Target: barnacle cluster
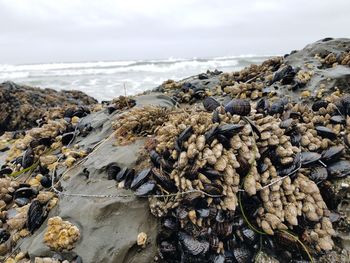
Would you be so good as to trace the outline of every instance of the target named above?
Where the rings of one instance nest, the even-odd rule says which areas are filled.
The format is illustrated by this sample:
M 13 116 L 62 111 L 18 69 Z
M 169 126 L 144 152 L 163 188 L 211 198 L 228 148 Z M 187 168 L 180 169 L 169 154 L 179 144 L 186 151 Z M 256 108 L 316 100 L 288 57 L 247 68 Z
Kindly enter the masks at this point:
M 350 163 L 342 158 L 344 151 L 342 132 L 346 123 L 344 117 L 338 113 L 347 111 L 347 97 L 334 94 L 324 101 L 317 101 L 310 107 L 300 104 L 291 103 L 283 99 L 275 101 L 271 104 L 264 99 L 253 105 L 239 99 L 235 99 L 223 106 L 212 97 L 207 98 L 203 103 L 205 111 L 197 107 L 187 110 L 173 110 L 166 122 L 154 130 L 153 143 L 147 146 L 154 167 L 143 171 L 130 180 L 131 187 L 137 196 L 149 196 L 151 213 L 167 220 L 175 215 L 179 228 L 166 221 L 166 226 L 181 232 L 177 238 L 191 255 L 206 254 L 210 249 L 220 254 L 227 252 L 232 245 L 230 239 L 237 234 L 232 231 L 236 223 L 243 239 L 250 238 L 255 240 L 254 234 L 235 221 L 235 216 L 244 217 L 266 234 L 279 238 L 289 236 L 283 231 L 294 231 L 313 251 L 330 251 L 334 245 L 332 238 L 335 233 L 329 218 L 330 214 L 319 187 L 329 179 L 342 177 L 350 173 Z M 169 247 L 172 241 L 166 239 L 162 245 Z M 246 256 L 248 252 L 242 246 L 239 251 Z M 154 192 L 159 196 L 151 196 Z
M 332 52 L 330 52 L 330 53 L 322 55 L 318 54 L 315 55 L 320 61 L 323 64 L 330 66 L 341 65 L 345 65 L 350 66 L 350 52 L 341 52 L 340 54 L 336 54 Z
M 168 118 L 169 111 L 165 108 L 153 106 L 148 106 L 140 108 L 134 108 L 129 112 L 122 114 L 114 124 L 113 127 L 116 131 L 115 132 L 116 137 L 119 143 L 127 143 L 136 139 L 137 136 L 152 134 L 157 127 L 162 125 Z
M 130 97 L 124 96 L 120 96 L 114 99 L 113 99 L 111 103 L 114 108 L 118 110 L 122 110 L 129 109 L 135 106 L 136 105 L 136 101 Z
M 260 65 L 252 65 L 247 67 L 240 71 L 229 73 L 223 73 L 221 76 L 221 87 L 223 91 L 229 94 L 234 98 L 239 98 L 243 99 L 248 98 L 255 100 L 263 96 L 263 90 L 266 81 L 271 81 L 273 77 L 273 72 L 281 66 L 282 62 L 282 57 L 274 57 L 264 62 Z
M 57 216 L 49 219 L 48 222 L 48 227 L 45 233 L 44 237 L 44 241 L 49 248 L 59 251 L 64 250 L 70 250 L 74 247 L 74 243 L 78 241 L 80 237 L 80 232 L 78 228 L 74 225 L 68 221 L 63 221 L 63 219 Z

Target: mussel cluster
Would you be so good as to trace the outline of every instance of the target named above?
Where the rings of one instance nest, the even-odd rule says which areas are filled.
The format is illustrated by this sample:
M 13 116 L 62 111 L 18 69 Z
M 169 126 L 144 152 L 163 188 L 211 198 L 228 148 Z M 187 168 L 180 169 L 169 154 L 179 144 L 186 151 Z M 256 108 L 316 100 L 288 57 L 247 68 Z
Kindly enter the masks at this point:
M 169 114 L 168 120 L 156 129 L 152 145 L 147 147 L 153 167 L 131 176 L 127 184 L 139 196 L 149 196 L 150 208 L 153 214 L 163 219 L 163 229 L 159 235 L 159 256 L 167 262 L 177 262 L 184 258 L 190 262 L 250 262 L 258 248 L 259 233 L 263 234 L 263 247 L 275 249 L 276 242 L 287 243 L 283 250 L 291 254 L 297 251 L 300 257 L 305 257 L 305 253 L 297 243 L 295 237 L 299 237 L 313 253 L 332 250 L 334 244 L 332 238 L 335 234 L 329 217 L 330 213 L 319 189 L 330 180 L 350 175 L 350 163 L 346 158 L 345 138 L 350 129 L 345 124 L 350 121 L 347 115 L 342 114 L 347 108 L 347 96 L 339 97 L 334 95 L 323 101 L 316 101 L 311 108 L 305 105 L 291 103 L 284 99 L 271 103 L 264 98 L 252 106 L 248 100 L 234 99 L 224 106 L 211 96 L 203 101 L 204 110 L 198 109 L 175 111 Z
M 192 104 L 198 100 L 202 99 L 208 96 L 209 92 L 210 91 L 202 86 L 197 86 L 193 84 L 190 82 L 176 82 L 172 80 L 166 80 L 161 86 L 162 91 L 165 92 L 171 93 L 174 100 L 179 103 L 187 103 Z M 200 74 L 198 79 L 203 79 L 204 74 Z
M 281 57 L 276 57 L 268 60 L 264 62 L 260 65 L 252 65 L 247 67 L 240 71 L 229 73 L 223 73 L 221 76 L 221 90 L 230 95 L 234 98 L 249 99 L 255 100 L 263 96 L 265 86 L 265 82 L 268 82 L 272 80 L 274 75 L 273 74 L 276 70 L 280 68 L 282 61 L 283 61 Z
M 90 111 L 84 107 L 66 109 L 64 118 L 53 120 L 42 120 L 38 123 L 38 127 L 26 131 L 22 133 L 5 133 L 0 139 L 8 142 L 9 148 L 7 156 L 6 163 L 0 167 L 0 234 L 0 256 L 7 253 L 19 239 L 35 232 L 42 224 L 46 218 L 49 211 L 57 204 L 58 200 L 54 193 L 48 190 L 52 185 L 52 171 L 59 166 L 68 167 L 77 159 L 85 156 L 87 152 L 80 150 L 78 146 L 73 147 L 69 147 L 77 136 L 86 134 L 93 129 L 87 125 L 80 125 L 79 118 L 86 116 Z

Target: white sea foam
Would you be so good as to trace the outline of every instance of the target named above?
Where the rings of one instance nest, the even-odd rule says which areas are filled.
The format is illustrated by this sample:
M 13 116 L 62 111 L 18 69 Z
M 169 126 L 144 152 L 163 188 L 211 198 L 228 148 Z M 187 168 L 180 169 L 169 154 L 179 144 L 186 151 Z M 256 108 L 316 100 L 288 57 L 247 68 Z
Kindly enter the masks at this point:
M 206 71 L 216 69 L 226 71 L 230 71 L 237 70 L 251 63 L 259 63 L 270 56 L 241 55 L 243 56 L 228 56 L 209 58 L 193 58 L 189 59 L 177 58 L 172 58 L 161 60 L 100 61 L 96 62 L 53 63 L 39 64 L 15 65 L 0 65 L 0 82 L 7 81 L 13 81 L 19 83 L 37 86 L 45 88 L 64 89 L 77 89 L 83 91 L 100 100 L 109 100 L 116 96 L 124 94 L 124 85 L 129 95 L 138 93 L 148 89 L 153 88 L 159 85 L 165 80 L 170 78 L 177 80 Z

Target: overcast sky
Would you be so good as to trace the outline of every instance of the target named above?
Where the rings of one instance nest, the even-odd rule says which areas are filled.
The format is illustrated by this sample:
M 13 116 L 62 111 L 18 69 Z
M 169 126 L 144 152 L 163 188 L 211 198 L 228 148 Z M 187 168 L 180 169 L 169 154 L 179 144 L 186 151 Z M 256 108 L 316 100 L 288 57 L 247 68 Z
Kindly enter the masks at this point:
M 0 0 L 0 63 L 29 63 L 52 62 L 165 58 L 172 57 L 200 57 L 251 54 L 282 54 L 294 49 L 300 49 L 309 43 L 328 36 L 339 37 L 350 37 L 350 0 L 263 0 L 259 1 L 247 0 L 50 0 Z

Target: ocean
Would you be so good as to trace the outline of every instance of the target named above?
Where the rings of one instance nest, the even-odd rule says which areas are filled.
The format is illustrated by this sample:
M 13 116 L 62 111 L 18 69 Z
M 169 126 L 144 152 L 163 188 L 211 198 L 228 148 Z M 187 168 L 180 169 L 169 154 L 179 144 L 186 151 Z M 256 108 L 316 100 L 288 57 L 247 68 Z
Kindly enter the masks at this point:
M 13 81 L 19 84 L 23 84 L 43 88 L 50 88 L 58 90 L 79 90 L 84 92 L 100 101 L 105 100 L 110 100 L 120 95 L 134 95 L 158 86 L 167 79 L 180 80 L 184 78 L 211 70 L 217 69 L 226 72 L 239 70 L 253 63 L 257 64 L 262 62 L 271 56 L 262 56 L 247 55 L 243 56 L 235 56 L 208 58 L 201 58 L 183 59 L 171 58 L 164 60 L 111 61 L 85 62 L 36 64 L 15 65 L 0 64 L 0 83 L 7 81 Z

